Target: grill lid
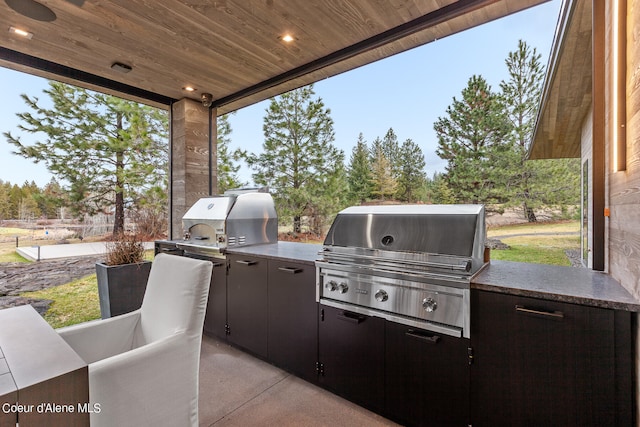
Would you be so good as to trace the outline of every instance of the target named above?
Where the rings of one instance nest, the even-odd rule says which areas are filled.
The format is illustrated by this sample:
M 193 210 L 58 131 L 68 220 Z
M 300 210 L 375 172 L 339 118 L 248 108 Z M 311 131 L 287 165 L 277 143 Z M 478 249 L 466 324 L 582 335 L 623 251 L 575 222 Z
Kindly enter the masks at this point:
M 461 265 L 467 273 L 473 274 L 483 264 L 484 252 L 485 228 L 484 205 L 385 205 L 383 206 L 358 206 L 345 209 L 338 214 L 331 227 L 324 242 L 324 250 L 333 253 L 330 258 L 335 259 L 339 252 L 353 253 L 354 247 L 369 253 L 374 258 L 394 258 L 396 263 L 401 259 L 414 263 L 419 260 L 437 261 L 440 268 L 459 270 Z

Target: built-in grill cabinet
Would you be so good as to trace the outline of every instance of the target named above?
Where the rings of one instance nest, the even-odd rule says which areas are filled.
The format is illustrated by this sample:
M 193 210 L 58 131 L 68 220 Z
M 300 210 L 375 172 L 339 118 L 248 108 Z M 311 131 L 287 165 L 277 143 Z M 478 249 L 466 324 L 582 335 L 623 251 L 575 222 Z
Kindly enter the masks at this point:
M 230 330 L 227 316 L 229 303 L 235 311 L 231 316 L 240 314 L 242 305 L 247 303 L 247 298 L 258 298 L 257 308 L 264 304 L 264 300 L 256 296 L 261 290 L 260 285 L 250 290 L 250 285 L 234 279 L 232 283 L 232 289 L 228 289 L 227 276 L 230 264 L 225 252 L 230 248 L 237 248 L 277 242 L 278 220 L 272 196 L 264 189 L 238 189 L 228 191 L 223 195 L 200 198 L 186 213 L 182 219 L 184 239 L 155 242 L 155 251 L 211 261 L 214 265 L 204 325 L 204 333 L 226 339 L 229 335 Z M 247 326 L 241 322 L 237 322 L 235 333 L 239 345 L 259 355 L 266 355 L 266 336 L 263 341 L 257 342 L 242 334 L 250 334 L 251 325 Z M 236 263 L 234 273 L 242 269 L 242 263 Z
M 347 398 L 409 426 L 460 426 L 469 424 L 469 389 L 470 279 L 484 267 L 485 218 L 483 205 L 386 205 L 350 207 L 340 212 L 330 227 L 317 263 L 317 300 L 320 304 L 319 339 L 319 383 Z

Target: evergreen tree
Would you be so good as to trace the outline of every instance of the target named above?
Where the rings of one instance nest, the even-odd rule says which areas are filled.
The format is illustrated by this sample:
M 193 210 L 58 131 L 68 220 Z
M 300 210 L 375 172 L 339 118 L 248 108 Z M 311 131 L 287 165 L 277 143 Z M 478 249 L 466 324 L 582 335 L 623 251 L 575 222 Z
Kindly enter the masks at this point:
M 438 139 L 437 155 L 447 161 L 446 176 L 448 187 L 455 193 L 457 202 L 470 203 L 489 203 L 497 201 L 500 197 L 500 192 L 495 189 L 504 187 L 504 183 L 498 182 L 503 171 L 494 165 L 501 163 L 500 155 L 510 152 L 500 145 L 504 145 L 509 127 L 502 105 L 497 95 L 492 92 L 490 87 L 484 78 L 474 75 L 469 79 L 467 87 L 462 91 L 462 100 L 453 98 L 453 103 L 446 108 L 447 117 L 439 117 L 434 126 Z
M 438 204 L 452 204 L 456 202 L 455 196 L 452 190 L 448 186 L 445 176 L 443 174 L 436 172 L 434 174 L 433 179 L 429 181 L 428 186 L 428 192 L 431 203 Z
M 17 184 L 13 184 L 9 191 L 9 206 L 10 210 L 9 214 L 9 218 L 14 219 L 19 219 L 20 215 L 20 205 L 22 201 L 23 196 L 21 188 Z
M 534 129 L 536 117 L 544 76 L 544 69 L 540 62 L 541 57 L 535 48 L 530 48 L 524 41 L 520 40 L 516 51 L 510 52 L 505 62 L 509 73 L 509 80 L 501 82 L 501 97 L 512 128 L 511 135 L 513 146 L 510 164 L 503 167 L 504 171 L 509 171 L 511 175 L 505 191 L 509 199 L 507 205 L 521 205 L 524 215 L 531 223 L 537 220 L 533 209 L 545 205 L 579 204 L 580 191 L 579 184 L 580 162 L 575 159 L 564 159 L 528 161 L 527 156 Z
M 9 219 L 10 217 L 10 199 L 9 195 L 11 186 L 10 187 L 10 183 L 6 183 L 0 180 L 0 220 Z
M 385 157 L 388 161 L 390 165 L 392 176 L 396 179 L 398 179 L 400 173 L 401 163 L 401 154 L 397 136 L 392 128 L 389 129 L 383 138 L 381 142 L 381 146 L 382 152 Z
M 39 195 L 37 199 L 38 205 L 43 215 L 50 219 L 58 217 L 59 209 L 65 205 L 66 195 L 63 189 L 53 176 L 50 181 L 45 186 L 43 190 Z
M 263 145 L 263 153 L 259 155 L 253 154 L 246 155 L 247 162 L 255 172 L 252 177 L 256 183 L 269 186 L 274 190 L 276 205 L 281 219 L 291 218 L 294 232 L 301 232 L 301 220 L 303 215 L 324 215 L 324 207 L 333 204 L 326 201 L 339 200 L 345 193 L 344 153 L 333 145 L 334 138 L 333 123 L 329 111 L 320 98 L 313 100 L 313 86 L 307 86 L 284 94 L 271 100 L 264 121 L 263 129 L 265 138 Z
M 391 164 L 385 155 L 381 144 L 375 144 L 374 140 L 374 145 L 372 149 L 376 149 L 372 153 L 373 160 L 372 163 L 372 173 L 373 177 L 372 184 L 373 185 L 372 194 L 377 198 L 383 201 L 394 196 L 397 190 L 398 184 L 392 170 Z
M 43 162 L 51 173 L 66 184 L 71 207 L 77 215 L 90 214 L 114 207 L 115 215 L 113 231 L 115 235 L 124 230 L 125 207 L 134 202 L 133 195 L 153 188 L 166 182 L 168 154 L 168 121 L 166 112 L 129 101 L 56 82 L 50 82 L 45 94 L 51 98 L 54 107 L 49 109 L 39 106 L 38 99 L 22 95 L 23 100 L 33 112 L 17 114 L 23 123 L 19 129 L 31 133 L 44 133 L 47 137 L 45 141 L 28 146 L 9 133 L 4 134 L 9 142 L 17 148 L 16 154 L 37 162 Z M 167 194 L 164 190 L 156 194 Z
M 544 69 L 540 61 L 541 56 L 535 48 L 531 49 L 524 41 L 519 40 L 517 50 L 509 53 L 505 61 L 509 75 L 509 80 L 500 82 L 501 96 L 512 127 L 513 148 L 513 165 L 514 169 L 511 181 L 508 205 L 521 204 L 525 217 L 531 222 L 535 222 L 536 218 L 533 209 L 534 204 L 532 190 L 533 181 L 542 165 L 526 161 L 530 140 L 533 134 L 544 74 Z
M 423 153 L 419 146 L 410 139 L 406 139 L 399 150 L 400 154 L 399 158 L 398 197 L 400 200 L 412 203 L 417 200 L 417 195 L 426 182 L 426 176 L 424 171 L 425 165 L 425 161 Z
M 239 152 L 232 152 L 229 147 L 231 141 L 230 136 L 232 132 L 231 126 L 229 122 L 229 115 L 227 114 L 217 118 L 217 171 L 218 193 L 221 194 L 230 189 L 242 187 L 245 183 L 241 181 L 238 175 L 240 165 L 234 162 L 239 159 Z
M 360 133 L 357 142 L 352 151 L 348 170 L 349 200 L 355 203 L 360 204 L 364 202 L 371 196 L 372 188 L 372 176 L 371 165 L 369 157 L 369 150 L 362 133 Z

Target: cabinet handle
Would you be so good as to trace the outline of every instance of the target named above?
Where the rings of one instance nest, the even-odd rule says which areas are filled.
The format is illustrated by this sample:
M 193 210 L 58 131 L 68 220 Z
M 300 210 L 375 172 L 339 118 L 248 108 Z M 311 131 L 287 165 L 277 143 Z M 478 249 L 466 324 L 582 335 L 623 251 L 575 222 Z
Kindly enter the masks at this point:
M 424 335 L 419 332 L 418 332 L 414 330 L 410 329 L 404 334 L 407 336 L 424 341 L 431 344 L 436 344 L 440 341 L 441 337 L 437 335 Z
M 546 311 L 527 308 L 520 305 L 516 305 L 515 308 L 518 313 L 535 317 L 543 318 L 560 321 L 563 320 L 564 316 L 563 312 L 559 311 Z
M 362 315 L 354 314 L 348 312 L 344 312 L 336 316 L 340 320 L 355 324 L 359 324 L 365 321 L 366 317 Z
M 303 270 L 302 268 L 286 267 L 278 267 L 278 270 L 289 274 L 297 274 L 302 272 Z
M 182 249 L 176 248 L 159 248 L 158 253 L 178 253 L 182 252 Z
M 257 261 L 245 260 L 236 260 L 236 263 L 248 266 L 251 266 L 257 264 Z

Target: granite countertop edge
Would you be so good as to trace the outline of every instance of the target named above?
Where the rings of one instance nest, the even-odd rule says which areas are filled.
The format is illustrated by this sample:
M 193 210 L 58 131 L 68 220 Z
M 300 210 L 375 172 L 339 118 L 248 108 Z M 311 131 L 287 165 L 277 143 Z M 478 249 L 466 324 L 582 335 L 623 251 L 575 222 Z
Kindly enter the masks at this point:
M 622 285 L 609 275 L 584 268 L 554 266 L 506 261 L 491 261 L 491 263 L 478 273 L 471 281 L 471 289 L 482 290 L 518 296 L 537 298 L 548 300 L 603 308 L 636 312 L 640 312 L 640 300 L 632 296 Z
M 274 243 L 255 245 L 237 248 L 228 248 L 226 251 L 227 254 L 236 255 L 245 255 L 263 257 L 269 259 L 279 260 L 305 264 L 310 265 L 315 265 L 315 260 L 319 258 L 318 252 L 322 249 L 322 244 L 295 242 L 279 241 Z

